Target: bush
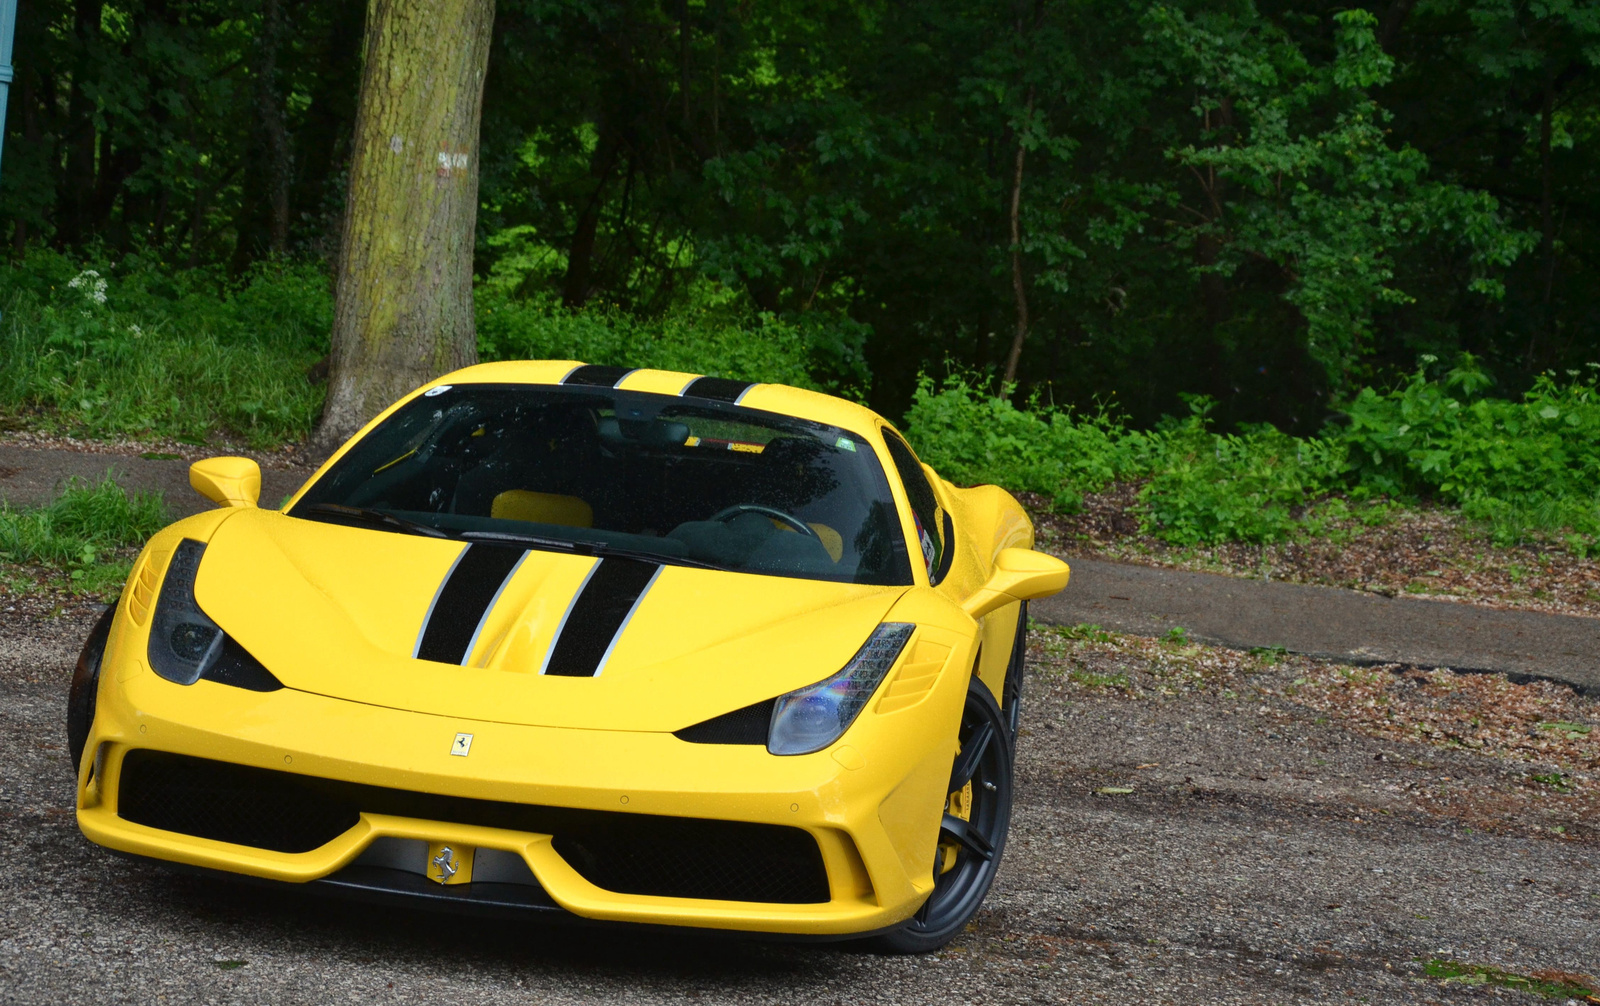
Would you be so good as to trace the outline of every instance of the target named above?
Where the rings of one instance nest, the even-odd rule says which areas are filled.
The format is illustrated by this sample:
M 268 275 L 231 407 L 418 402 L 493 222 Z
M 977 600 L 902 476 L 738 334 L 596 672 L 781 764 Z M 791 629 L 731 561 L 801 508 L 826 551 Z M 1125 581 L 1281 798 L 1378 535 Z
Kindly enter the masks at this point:
M 950 376 L 938 390 L 925 374 L 920 380 L 905 420 L 905 431 L 925 461 L 955 482 L 1001 484 L 1015 491 L 1035 492 L 1048 498 L 1059 511 L 1076 510 L 1084 493 L 1097 491 L 1116 479 L 1134 477 L 1143 470 L 1151 442 L 1146 434 L 1130 432 L 1106 414 L 1083 416 L 1037 404 L 1028 411 L 1016 409 L 1009 400 L 980 392 L 961 376 Z
M 1117 480 L 1142 480 L 1139 513 L 1145 530 L 1173 543 L 1198 544 L 1227 540 L 1270 541 L 1286 538 L 1295 527 L 1297 510 L 1335 485 L 1344 460 L 1341 444 L 1288 437 L 1269 426 L 1251 428 L 1239 435 L 1218 435 L 1208 428 L 1209 399 L 1191 397 L 1191 416 L 1151 432 L 1131 431 L 1106 413 L 1084 416 L 1047 406 L 1018 411 L 1008 400 L 981 393 L 960 377 L 951 377 L 938 391 L 926 377 L 919 383 L 907 421 L 906 431 L 926 461 L 955 481 L 994 483 L 1047 496 L 1058 510 L 1074 510 L 1085 493 L 1096 491 Z
M 1324 440 L 1293 438 L 1266 424 L 1244 428 L 1239 435 L 1220 435 L 1209 431 L 1206 418 L 1211 406 L 1207 399 L 1191 398 L 1192 414 L 1180 423 L 1171 423 L 1153 439 L 1159 448 L 1151 456 L 1147 483 L 1140 492 L 1144 529 L 1177 544 L 1212 544 L 1224 541 L 1268 542 L 1286 539 L 1295 531 L 1302 508 L 1337 485 L 1344 460 L 1344 445 Z
M 1478 397 L 1489 381 L 1469 355 L 1440 380 L 1429 380 L 1421 369 L 1403 386 L 1382 394 L 1367 387 L 1348 406 L 1349 427 L 1336 435 L 1349 447 L 1349 473 L 1364 491 L 1431 498 L 1461 507 L 1465 515 L 1486 521 L 1498 542 L 1521 540 L 1528 532 L 1568 530 L 1587 537 L 1600 533 L 1600 400 L 1594 376 L 1570 372 L 1566 384 L 1546 373 L 1518 400 Z
M 573 312 L 542 300 L 518 300 L 484 289 L 478 299 L 477 326 L 479 354 L 483 360 L 524 359 L 575 359 L 594 364 L 657 368 L 817 389 L 810 373 L 811 343 L 803 329 L 764 313 L 753 320 L 727 318 L 712 312 L 670 315 L 659 319 L 642 319 L 604 308 Z

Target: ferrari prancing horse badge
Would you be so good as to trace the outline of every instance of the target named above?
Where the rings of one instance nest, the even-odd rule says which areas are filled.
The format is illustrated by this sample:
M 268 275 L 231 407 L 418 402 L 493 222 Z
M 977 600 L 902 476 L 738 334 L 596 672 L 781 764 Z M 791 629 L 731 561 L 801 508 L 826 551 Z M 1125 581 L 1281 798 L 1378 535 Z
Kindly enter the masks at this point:
M 456 733 L 450 752 L 451 755 L 466 757 L 469 754 L 474 735 L 470 733 Z

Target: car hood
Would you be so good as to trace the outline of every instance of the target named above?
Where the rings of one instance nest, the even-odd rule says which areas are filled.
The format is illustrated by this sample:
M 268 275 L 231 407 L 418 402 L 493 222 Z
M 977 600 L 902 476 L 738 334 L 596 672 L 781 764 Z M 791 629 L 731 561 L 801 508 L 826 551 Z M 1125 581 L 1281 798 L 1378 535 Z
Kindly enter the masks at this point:
M 240 510 L 212 534 L 194 586 L 199 606 L 289 688 L 358 702 L 469 719 L 533 725 L 668 732 L 823 679 L 843 667 L 906 589 L 663 566 L 618 632 L 598 677 L 540 674 L 557 632 L 598 560 L 562 553 L 529 550 L 494 597 L 463 665 L 414 658 L 421 631 L 444 582 L 467 547 L 466 543 L 292 518 L 270 510 Z

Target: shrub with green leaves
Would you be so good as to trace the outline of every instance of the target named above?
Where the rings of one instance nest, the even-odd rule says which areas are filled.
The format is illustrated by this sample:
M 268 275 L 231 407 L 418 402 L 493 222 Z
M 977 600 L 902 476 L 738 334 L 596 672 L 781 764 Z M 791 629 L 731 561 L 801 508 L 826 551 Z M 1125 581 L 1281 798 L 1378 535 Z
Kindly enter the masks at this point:
M 1198 396 L 1190 400 L 1192 414 L 1182 421 L 1169 423 L 1151 439 L 1157 448 L 1150 454 L 1146 485 L 1140 491 L 1144 529 L 1177 544 L 1213 544 L 1228 540 L 1263 542 L 1283 540 L 1294 532 L 1299 510 L 1337 485 L 1344 460 L 1344 445 L 1326 440 L 1294 438 L 1265 424 L 1243 428 L 1237 436 L 1212 433 L 1207 423 L 1210 401 Z
M 594 364 L 658 368 L 810 388 L 819 387 L 812 377 L 813 339 L 806 329 L 766 313 L 751 319 L 723 316 L 713 312 L 676 314 L 650 320 L 603 308 L 573 312 L 541 299 L 515 299 L 487 290 L 480 292 L 477 314 L 478 347 L 482 360 L 523 359 L 575 359 Z
M 938 391 L 927 377 L 920 383 L 907 418 L 907 432 L 926 461 L 957 482 L 989 482 L 1046 496 L 1058 510 L 1075 509 L 1084 493 L 1096 491 L 1117 480 L 1144 481 L 1138 510 L 1146 531 L 1179 544 L 1213 543 L 1226 540 L 1267 541 L 1284 539 L 1294 528 L 1296 511 L 1335 485 L 1343 463 L 1343 446 L 1328 441 L 1288 437 L 1269 426 L 1252 427 L 1237 435 L 1219 435 L 1209 429 L 1210 400 L 1197 396 L 1190 399 L 1191 415 L 1150 432 L 1132 431 L 1106 413 L 1087 416 L 1045 406 L 1019 411 L 1006 399 L 984 394 L 960 377 L 950 377 Z
M 1148 435 L 1130 431 L 1106 413 L 1084 415 L 1035 403 L 1030 410 L 1018 410 L 1008 399 L 982 393 L 963 377 L 951 376 L 938 388 L 925 374 L 919 381 L 904 427 L 923 459 L 946 477 L 959 482 L 1000 484 L 1014 491 L 1034 492 L 1049 498 L 1057 509 L 1069 512 L 1079 507 L 1083 493 L 1098 491 L 1114 480 L 1136 476 L 1145 470 L 1152 441 Z
M 1600 397 L 1594 373 L 1569 372 L 1566 383 L 1546 373 L 1518 400 L 1479 397 L 1490 381 L 1469 355 L 1440 379 L 1430 380 L 1420 368 L 1403 386 L 1382 394 L 1367 387 L 1346 407 L 1350 425 L 1335 435 L 1349 447 L 1349 470 L 1357 486 L 1366 492 L 1430 498 L 1460 506 L 1467 516 L 1487 521 L 1499 543 L 1517 541 L 1529 531 L 1553 532 L 1565 530 L 1587 537 L 1600 532 Z

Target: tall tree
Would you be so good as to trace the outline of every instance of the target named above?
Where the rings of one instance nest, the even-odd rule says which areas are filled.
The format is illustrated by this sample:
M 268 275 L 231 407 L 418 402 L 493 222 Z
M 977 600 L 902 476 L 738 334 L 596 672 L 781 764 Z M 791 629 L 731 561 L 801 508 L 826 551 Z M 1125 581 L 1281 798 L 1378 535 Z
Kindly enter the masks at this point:
M 369 0 L 364 51 L 364 65 L 339 260 L 328 397 L 315 440 L 320 449 L 333 449 L 397 396 L 444 371 L 476 362 L 472 283 L 481 106 L 494 12 L 493 0 Z

